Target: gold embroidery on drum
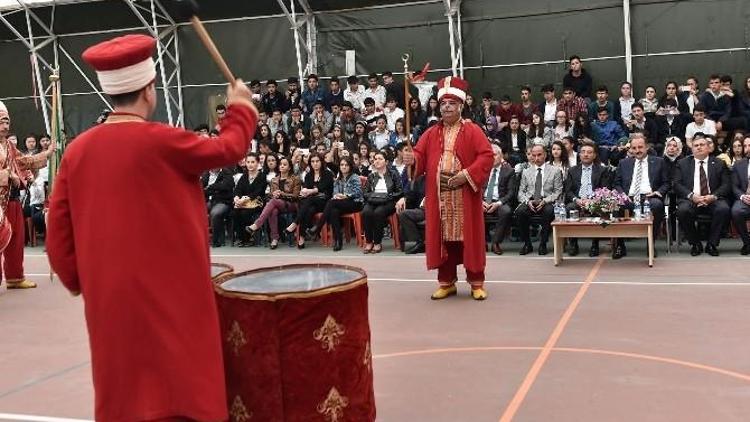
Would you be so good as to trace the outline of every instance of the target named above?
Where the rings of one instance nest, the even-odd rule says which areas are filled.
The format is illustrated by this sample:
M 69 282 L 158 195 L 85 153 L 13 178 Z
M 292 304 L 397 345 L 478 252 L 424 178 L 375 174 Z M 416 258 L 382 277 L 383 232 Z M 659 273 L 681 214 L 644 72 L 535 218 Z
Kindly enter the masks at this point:
M 234 321 L 226 339 L 228 343 L 232 346 L 234 354 L 239 357 L 239 351 L 247 342 L 244 334 L 238 322 Z
M 324 349 L 329 352 L 333 351 L 341 341 L 341 337 L 346 333 L 343 325 L 338 324 L 336 320 L 329 314 L 322 326 L 313 332 L 314 339 L 320 341 Z
M 230 414 L 235 422 L 244 422 L 252 418 L 253 414 L 248 411 L 242 400 L 240 396 L 236 396 L 233 402 L 232 406 L 230 410 Z
M 317 411 L 324 416 L 327 422 L 338 422 L 343 420 L 344 409 L 348 406 L 350 400 L 346 397 L 341 395 L 335 387 L 332 387 L 328 394 L 326 400 L 317 405 Z
M 372 372 L 372 354 L 370 341 L 367 341 L 364 356 L 363 363 L 366 367 L 368 371 L 368 372 Z

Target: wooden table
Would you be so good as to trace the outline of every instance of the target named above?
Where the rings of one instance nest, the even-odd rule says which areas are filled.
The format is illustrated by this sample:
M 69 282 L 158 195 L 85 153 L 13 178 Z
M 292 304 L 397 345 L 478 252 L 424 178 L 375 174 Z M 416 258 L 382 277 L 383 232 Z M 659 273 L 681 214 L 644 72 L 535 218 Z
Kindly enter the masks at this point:
M 552 221 L 554 250 L 554 265 L 558 266 L 563 260 L 564 243 L 566 238 L 646 238 L 648 243 L 648 261 L 649 267 L 653 267 L 654 257 L 653 222 L 650 217 L 638 220 L 629 219 L 613 222 L 603 227 L 601 222 L 596 222 L 589 219 L 582 219 L 579 221 Z

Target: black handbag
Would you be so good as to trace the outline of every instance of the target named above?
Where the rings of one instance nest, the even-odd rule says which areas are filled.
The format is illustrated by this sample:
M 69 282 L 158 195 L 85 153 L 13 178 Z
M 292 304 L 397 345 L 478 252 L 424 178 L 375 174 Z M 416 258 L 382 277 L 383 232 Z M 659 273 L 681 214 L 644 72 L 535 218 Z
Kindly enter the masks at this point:
M 390 199 L 388 194 L 387 193 L 379 192 L 373 192 L 368 196 L 367 201 L 369 203 L 373 205 L 383 205 L 387 203 Z

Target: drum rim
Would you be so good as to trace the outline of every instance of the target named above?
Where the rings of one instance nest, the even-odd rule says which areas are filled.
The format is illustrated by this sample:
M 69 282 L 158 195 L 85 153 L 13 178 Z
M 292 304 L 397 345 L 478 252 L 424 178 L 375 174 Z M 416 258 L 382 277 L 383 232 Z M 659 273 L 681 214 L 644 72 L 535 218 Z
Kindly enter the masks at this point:
M 361 285 L 367 285 L 367 275 L 364 270 L 358 267 L 338 264 L 324 263 L 317 263 L 315 264 L 287 264 L 275 266 L 258 268 L 246 271 L 226 275 L 222 281 L 214 284 L 214 289 L 217 294 L 223 297 L 230 298 L 237 298 L 249 300 L 260 300 L 272 302 L 285 299 L 299 299 L 310 298 L 350 290 Z M 283 292 L 262 294 L 260 293 L 248 293 L 229 291 L 221 287 L 221 284 L 225 282 L 230 278 L 240 277 L 251 274 L 266 271 L 275 271 L 287 269 L 296 269 L 299 268 L 334 268 L 354 271 L 361 276 L 345 284 L 317 289 L 304 292 Z
M 215 284 L 223 282 L 225 278 L 229 276 L 234 274 L 234 267 L 228 264 L 211 262 L 210 264 L 210 268 L 217 267 L 225 268 L 223 269 L 225 270 L 211 277 L 211 281 Z

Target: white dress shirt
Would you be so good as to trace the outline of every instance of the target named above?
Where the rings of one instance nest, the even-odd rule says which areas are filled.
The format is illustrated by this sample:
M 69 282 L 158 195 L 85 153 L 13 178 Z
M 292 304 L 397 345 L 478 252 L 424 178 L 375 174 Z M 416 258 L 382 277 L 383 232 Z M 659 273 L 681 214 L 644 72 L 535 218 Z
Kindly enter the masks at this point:
M 350 88 L 345 89 L 343 95 L 345 101 L 351 102 L 354 109 L 356 110 L 360 110 L 364 109 L 364 105 L 365 91 L 363 86 L 359 85 L 358 84 L 358 88 L 356 92 L 351 91 Z
M 641 160 L 635 159 L 634 165 L 633 174 L 629 191 L 629 196 L 634 196 L 636 193 L 641 194 L 648 194 L 652 192 L 652 188 L 650 184 L 649 177 L 649 172 L 648 159 L 647 157 Z M 640 186 L 635 185 L 637 177 L 636 177 L 640 160 L 642 167 L 642 173 Z
M 556 99 L 552 102 L 545 102 L 544 115 L 544 121 L 547 122 L 554 122 L 556 118 L 557 106 L 557 99 Z

